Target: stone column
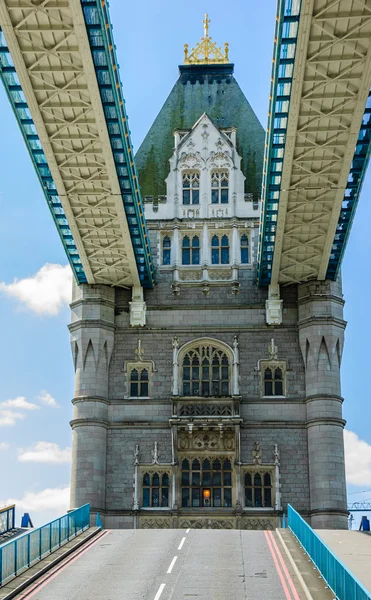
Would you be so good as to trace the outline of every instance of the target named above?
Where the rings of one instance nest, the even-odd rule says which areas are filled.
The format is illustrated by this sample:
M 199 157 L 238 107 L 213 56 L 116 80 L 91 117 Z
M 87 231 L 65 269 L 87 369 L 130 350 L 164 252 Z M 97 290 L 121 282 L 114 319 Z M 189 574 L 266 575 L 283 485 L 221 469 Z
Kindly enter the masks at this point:
M 72 352 L 75 372 L 75 390 L 72 402 L 74 407 L 73 418 L 71 422 L 72 433 L 71 509 L 90 502 L 92 513 L 105 510 L 106 454 L 108 419 L 108 378 L 109 366 L 114 344 L 114 315 L 115 289 L 108 286 L 83 284 L 78 287 L 74 281 L 73 288 L 73 299 L 71 305 L 72 317 L 70 327 Z
M 305 367 L 310 492 L 311 525 L 315 528 L 347 528 L 347 513 L 343 431 L 345 423 L 342 417 L 342 398 L 340 394 L 340 368 L 345 326 L 343 318 L 343 301 L 340 281 L 336 282 L 321 282 L 315 281 L 298 286 L 299 339 Z

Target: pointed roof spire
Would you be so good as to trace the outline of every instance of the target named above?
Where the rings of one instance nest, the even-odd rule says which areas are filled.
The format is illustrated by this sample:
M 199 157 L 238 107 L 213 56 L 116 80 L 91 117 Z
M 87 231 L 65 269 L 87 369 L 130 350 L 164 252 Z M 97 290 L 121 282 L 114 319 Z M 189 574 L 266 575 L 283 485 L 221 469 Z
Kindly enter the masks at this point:
M 189 48 L 188 44 L 184 44 L 184 64 L 218 64 L 229 63 L 229 43 L 224 43 L 224 55 L 220 47 L 219 49 L 216 44 L 209 35 L 209 25 L 211 21 L 207 13 L 206 13 L 203 20 L 204 30 L 204 36 L 198 44 L 189 53 L 188 48 Z

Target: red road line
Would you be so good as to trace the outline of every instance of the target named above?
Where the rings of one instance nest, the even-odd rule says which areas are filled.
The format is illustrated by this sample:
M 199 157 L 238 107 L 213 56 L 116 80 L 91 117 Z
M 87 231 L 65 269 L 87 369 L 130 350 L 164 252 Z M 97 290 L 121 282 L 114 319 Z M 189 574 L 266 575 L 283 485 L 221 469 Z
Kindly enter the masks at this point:
M 264 531 L 264 533 L 274 564 L 280 580 L 285 594 L 286 600 L 292 600 L 292 598 L 286 583 L 284 576 L 277 559 L 276 555 L 275 555 L 271 541 L 267 531 Z
M 290 586 L 292 593 L 294 597 L 294 600 L 300 600 L 300 598 L 295 587 L 295 585 L 292 579 L 285 563 L 283 557 L 277 544 L 272 531 L 269 531 L 268 534 L 281 564 L 283 571 Z
M 72 556 L 65 559 L 59 564 L 49 571 L 32 585 L 22 594 L 16 597 L 19 600 L 28 600 L 47 585 L 50 581 L 57 577 L 66 567 L 73 563 L 90 550 L 92 546 L 102 539 L 102 538 L 110 532 L 107 530 L 95 536 L 92 541 L 72 555 Z

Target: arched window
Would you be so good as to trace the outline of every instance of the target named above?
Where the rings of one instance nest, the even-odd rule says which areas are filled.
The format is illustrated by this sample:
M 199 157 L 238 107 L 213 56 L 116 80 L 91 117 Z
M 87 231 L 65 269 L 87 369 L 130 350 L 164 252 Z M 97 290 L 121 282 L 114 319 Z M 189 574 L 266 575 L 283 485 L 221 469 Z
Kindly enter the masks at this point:
M 188 205 L 192 204 L 194 205 L 199 204 L 199 199 L 200 177 L 198 171 L 192 171 L 188 172 L 184 172 L 182 175 L 182 196 L 184 205 Z
M 266 472 L 264 473 L 246 473 L 244 482 L 245 488 L 245 506 L 248 507 L 258 508 L 267 507 L 272 507 L 272 482 L 270 473 Z
M 182 265 L 200 265 L 200 242 L 198 236 L 193 236 L 191 241 L 189 236 L 185 236 L 182 241 Z
M 248 238 L 245 234 L 241 236 L 241 242 L 240 240 L 241 248 L 241 264 L 248 264 L 249 262 L 249 242 Z
M 229 181 L 229 174 L 225 171 L 221 172 L 217 171 L 213 171 L 211 175 L 212 197 L 212 204 L 224 204 L 228 203 L 229 189 L 228 191 Z
M 171 259 L 171 241 L 169 236 L 165 236 L 163 239 L 162 244 L 162 264 L 165 265 L 170 265 Z
M 142 482 L 143 500 L 142 507 L 169 507 L 169 475 L 166 473 L 163 474 L 153 473 L 154 474 L 144 473 Z
M 130 396 L 135 397 L 148 397 L 149 385 L 149 377 L 147 369 L 141 369 L 133 368 L 130 373 Z
M 283 372 L 281 368 L 276 368 L 272 367 L 267 367 L 264 371 L 264 396 L 280 396 L 284 395 L 284 387 Z
M 232 466 L 229 459 L 216 458 L 212 460 L 208 459 L 201 460 L 194 458 L 193 460 L 183 459 L 181 468 L 182 507 L 232 507 Z
M 191 349 L 184 355 L 183 362 L 183 396 L 225 396 L 230 394 L 230 369 L 228 357 L 223 351 L 211 345 L 201 345 L 200 347 Z
M 211 241 L 211 252 L 212 264 L 229 264 L 229 240 L 227 235 L 218 236 L 214 235 Z

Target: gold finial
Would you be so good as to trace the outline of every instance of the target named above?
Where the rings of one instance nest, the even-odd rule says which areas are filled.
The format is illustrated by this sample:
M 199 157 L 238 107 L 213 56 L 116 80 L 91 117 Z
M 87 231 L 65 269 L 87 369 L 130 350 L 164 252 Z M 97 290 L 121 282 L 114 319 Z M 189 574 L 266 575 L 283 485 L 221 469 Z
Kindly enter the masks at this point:
M 208 37 L 209 23 L 212 21 L 208 18 L 208 14 L 206 13 L 204 17 L 203 23 L 204 25 L 204 37 Z
M 218 48 L 216 44 L 209 35 L 209 25 L 211 21 L 207 13 L 206 13 L 203 20 L 204 30 L 204 36 L 198 44 L 193 49 L 192 47 L 190 54 L 188 48 L 188 44 L 184 44 L 184 64 L 212 64 L 229 63 L 229 44 L 225 42 L 224 49 L 224 55 L 220 48 Z

